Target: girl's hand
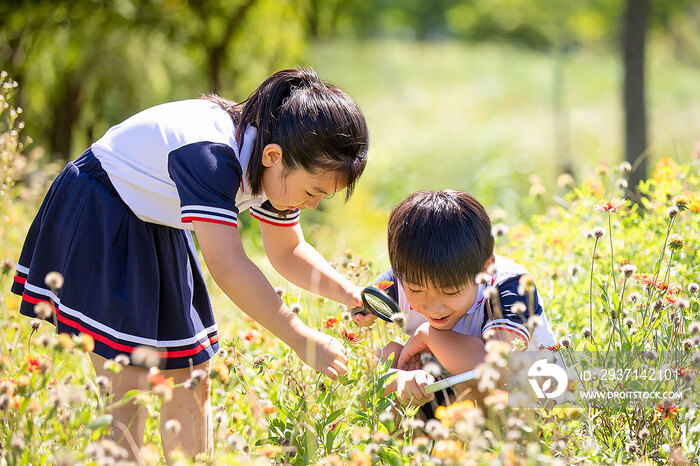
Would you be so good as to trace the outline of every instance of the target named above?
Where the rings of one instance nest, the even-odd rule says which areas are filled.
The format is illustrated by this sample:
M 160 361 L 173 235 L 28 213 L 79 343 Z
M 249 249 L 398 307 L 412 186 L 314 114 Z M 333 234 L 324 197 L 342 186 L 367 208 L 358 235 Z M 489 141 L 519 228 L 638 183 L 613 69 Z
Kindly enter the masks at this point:
M 363 327 L 368 327 L 374 324 L 377 318 L 376 316 L 370 313 L 363 313 L 363 308 L 359 307 L 351 311 L 353 320 L 358 326 Z M 359 310 L 361 312 L 355 312 Z
M 425 392 L 425 386 L 435 382 L 435 378 L 426 372 L 421 370 L 415 370 L 411 371 L 398 371 L 397 375 L 393 382 L 396 383 L 396 389 L 397 397 L 401 404 L 405 405 L 410 404 L 414 404 L 420 406 L 430 401 L 434 398 L 434 394 L 429 394 Z
M 420 355 L 426 352 L 430 352 L 428 341 L 429 323 L 424 323 L 419 326 L 411 337 L 406 342 L 398 358 L 397 367 L 402 370 L 411 370 L 420 369 Z
M 345 304 L 349 310 L 355 309 L 355 308 L 363 306 L 361 295 L 363 288 L 354 285 L 348 292 L 345 300 Z
M 309 332 L 301 343 L 299 348 L 294 349 L 300 359 L 315 370 L 324 374 L 334 380 L 347 372 L 347 358 L 345 352 L 345 348 L 340 341 L 328 335 L 316 330 L 309 329 Z

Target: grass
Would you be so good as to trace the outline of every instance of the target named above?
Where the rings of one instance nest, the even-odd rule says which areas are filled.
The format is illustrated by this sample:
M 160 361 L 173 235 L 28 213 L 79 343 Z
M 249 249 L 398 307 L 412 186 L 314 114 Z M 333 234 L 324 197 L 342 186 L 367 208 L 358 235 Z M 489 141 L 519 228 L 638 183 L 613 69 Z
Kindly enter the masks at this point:
M 511 227 L 506 235 L 497 239 L 497 252 L 517 260 L 535 276 L 555 336 L 569 341 L 557 354 L 593 350 L 594 356 L 613 361 L 625 354 L 638 359 L 651 348 L 659 352 L 659 364 L 669 362 L 664 355 L 682 351 L 685 370 L 696 385 L 699 302 L 691 284 L 698 281 L 698 165 L 692 155 L 694 126 L 688 115 L 699 113 L 689 94 L 699 72 L 653 52 L 650 65 L 653 159 L 665 156 L 641 188 L 646 193 L 645 214 L 629 204 L 617 213 L 594 212 L 596 203 L 623 195 L 614 183 L 625 176 L 619 169 L 618 64 L 609 54 L 580 53 L 572 57 L 566 67 L 577 178 L 583 185 L 557 186 L 552 144 L 549 82 L 552 63 L 546 55 L 505 46 L 446 43 L 409 45 L 393 42 L 319 44 L 310 50 L 309 60 L 324 78 L 343 86 L 362 105 L 372 134 L 370 163 L 354 197 L 345 206 L 339 196 L 323 203 L 324 209 L 304 213 L 306 237 L 359 284 L 368 284 L 388 265 L 384 247 L 387 213 L 394 203 L 416 189 L 459 188 L 477 195 L 498 221 Z M 668 405 L 660 403 L 626 410 L 598 404 L 521 411 L 504 405 L 504 392 L 494 389 L 484 410 L 463 402 L 440 412 L 441 422 L 425 425 L 412 418 L 413 410 L 396 407 L 394 397 L 381 397 L 385 368 L 372 359 L 373 346 L 401 336 L 398 328 L 378 325 L 369 333 L 342 322 L 341 306 L 300 292 L 274 273 L 264 258 L 256 225 L 244 215 L 242 229 L 246 250 L 279 287 L 287 304 L 301 303 L 301 319 L 343 340 L 349 349 L 349 374 L 336 384 L 313 373 L 275 339 L 239 312 L 210 279 L 208 283 L 219 324 L 223 353 L 214 359 L 213 403 L 215 418 L 216 461 L 221 464 L 268 462 L 343 464 L 458 464 L 625 463 L 638 460 L 669 464 L 698 457 L 697 400 Z M 48 323 L 35 330 L 17 312 L 18 298 L 4 290 L 0 294 L 0 455 L 10 464 L 92 461 L 85 451 L 108 463 L 99 435 L 107 431 L 110 400 L 99 393 L 85 351 L 90 341 L 57 339 Z M 15 186 L 0 196 L 0 258 L 15 260 L 45 187 Z M 138 398 L 149 409 L 144 464 L 159 464 L 158 397 L 149 390 Z M 684 192 L 691 208 L 680 213 L 669 228 L 668 207 L 679 203 Z M 3 147 L 3 173 L 20 157 L 13 145 Z M 7 291 L 12 280 L 12 263 L 5 262 L 0 277 L 0 288 Z M 626 259 L 636 266 L 639 277 L 623 278 L 617 269 Z M 668 230 L 683 237 L 684 244 L 670 255 Z M 533 173 L 540 175 L 545 193 L 529 195 Z M 595 227 L 603 227 L 606 235 L 597 242 L 586 235 Z M 360 343 L 344 337 L 341 329 L 359 334 Z M 338 326 L 323 325 L 330 315 L 341 320 Z M 658 276 L 646 287 L 644 273 Z M 592 339 L 584 337 L 584 327 L 591 327 Z M 496 209 L 508 210 L 502 218 Z

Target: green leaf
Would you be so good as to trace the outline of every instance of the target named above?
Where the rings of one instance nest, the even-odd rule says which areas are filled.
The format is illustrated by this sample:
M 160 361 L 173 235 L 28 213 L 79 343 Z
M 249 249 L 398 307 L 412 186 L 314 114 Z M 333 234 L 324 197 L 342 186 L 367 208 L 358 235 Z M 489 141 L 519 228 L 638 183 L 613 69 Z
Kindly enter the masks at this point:
M 113 418 L 111 414 L 105 414 L 100 416 L 91 422 L 87 427 L 90 430 L 96 430 L 108 427 L 111 423 Z
M 660 270 L 660 268 L 662 264 L 663 258 L 659 258 L 661 259 L 657 259 L 657 260 L 655 263 L 653 271 L 653 275 L 657 275 Z

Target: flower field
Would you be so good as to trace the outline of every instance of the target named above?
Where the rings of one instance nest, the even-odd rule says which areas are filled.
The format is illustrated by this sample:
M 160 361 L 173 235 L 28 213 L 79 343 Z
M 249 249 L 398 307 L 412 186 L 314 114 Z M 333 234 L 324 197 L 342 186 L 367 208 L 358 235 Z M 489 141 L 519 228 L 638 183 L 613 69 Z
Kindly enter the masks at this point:
M 699 270 L 697 229 L 700 222 L 700 162 L 682 165 L 663 157 L 656 165 L 650 178 L 638 186 L 643 198 L 639 205 L 625 200 L 629 167 L 600 165 L 595 174 L 577 185 L 564 174 L 558 179 L 559 192 L 548 196 L 535 177 L 523 204 L 535 214 L 521 222 L 510 223 L 498 212 L 491 212 L 497 252 L 526 266 L 535 278 L 558 343 L 544 350 L 563 357 L 584 351 L 597 361 L 653 361 L 655 366 L 672 370 L 686 388 L 685 397 L 623 407 L 572 399 L 572 403 L 524 409 L 511 405 L 504 381 L 483 381 L 484 403 L 479 407 L 466 400 L 436 410 L 437 419 L 421 420 L 416 408 L 398 405 L 394 396 L 382 395 L 391 376 L 374 351 L 390 340 L 405 338 L 397 325 L 377 324 L 370 329 L 359 329 L 339 304 L 278 287 L 278 294 L 303 320 L 343 341 L 348 351 L 348 373 L 335 382 L 308 369 L 295 354 L 245 315 L 220 323 L 221 350 L 212 361 L 212 398 L 215 456 L 195 458 L 199 464 L 420 464 L 604 464 L 625 463 L 696 464 L 700 451 L 700 422 L 696 378 L 700 365 Z M 88 354 L 94 343 L 89 336 L 56 335 L 52 324 L 19 316 L 19 298 L 9 292 L 23 237 L 47 185 L 13 184 L 12 179 L 26 179 L 33 162 L 22 157 L 21 114 L 8 103 L 13 85 L 3 75 L 2 119 L 8 123 L 0 138 L 2 189 L 0 193 L 0 326 L 0 464 L 117 464 L 127 456 L 128 441 L 119 445 L 110 440 L 110 410 L 132 399 L 149 410 L 144 447 L 135 452 L 138 464 L 162 464 L 158 404 L 173 391 L 176 384 L 154 368 L 149 373 L 150 390 L 130 392 L 122 401 L 105 396 L 104 381 L 95 377 Z M 334 256 L 336 267 L 358 284 L 371 284 L 379 273 L 371 258 L 340 250 Z M 479 373 L 507 364 L 508 354 L 495 344 Z M 149 365 L 157 365 L 157 356 L 145 349 L 134 355 Z M 182 385 L 192 388 L 201 382 L 202 375 L 195 373 Z M 51 318 L 52 307 L 38 304 L 36 313 Z M 120 371 L 125 361 L 108 361 L 107 370 Z M 49 286 L 60 288 L 61 276 L 47 276 Z M 186 464 L 192 460 L 176 454 L 170 462 Z M 165 424 L 166 429 L 181 429 L 176 421 Z M 539 325 L 535 317 L 526 324 Z

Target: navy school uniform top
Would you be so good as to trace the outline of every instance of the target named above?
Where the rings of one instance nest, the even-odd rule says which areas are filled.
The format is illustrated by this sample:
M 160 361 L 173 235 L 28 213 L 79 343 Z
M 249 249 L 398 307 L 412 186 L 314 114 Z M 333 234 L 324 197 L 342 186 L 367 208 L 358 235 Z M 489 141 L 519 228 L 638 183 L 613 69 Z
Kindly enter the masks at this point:
M 530 306 L 527 297 L 518 294 L 519 278 L 527 272 L 523 267 L 508 259 L 495 255 L 496 274 L 491 277 L 491 283 L 487 285 L 482 284 L 478 285 L 477 298 L 472 306 L 452 330 L 461 334 L 480 337 L 489 330 L 497 330 L 509 332 L 523 340 L 526 349 L 534 350 L 543 349 L 554 344 L 553 335 L 542 306 L 542 300 L 536 289 L 534 293 L 534 306 Z M 405 333 L 412 335 L 419 326 L 428 320 L 410 307 L 400 281 L 394 275 L 390 268 L 377 280 L 393 282 L 385 291 L 398 303 L 401 309 L 406 315 Z M 488 286 L 497 287 L 498 291 L 502 316 L 493 318 L 488 313 L 484 296 L 484 291 Z M 522 302 L 526 304 L 528 310 L 522 314 L 518 314 L 512 311 L 512 307 L 515 302 Z M 530 331 L 527 325 L 527 320 L 532 315 L 540 316 L 541 322 Z
M 248 209 L 251 215 L 260 221 L 282 226 L 293 226 L 299 222 L 299 210 L 283 212 L 274 209 L 264 194 L 252 195 L 246 175 L 256 134 L 256 128 L 250 126 L 246 129 L 240 149 L 235 137 L 236 128 L 230 115 L 217 104 L 203 99 L 195 99 L 167 103 L 149 108 L 110 128 L 105 135 L 92 145 L 91 149 L 122 199 L 138 218 L 144 221 L 192 231 L 192 220 L 213 222 L 238 227 L 238 213 Z

